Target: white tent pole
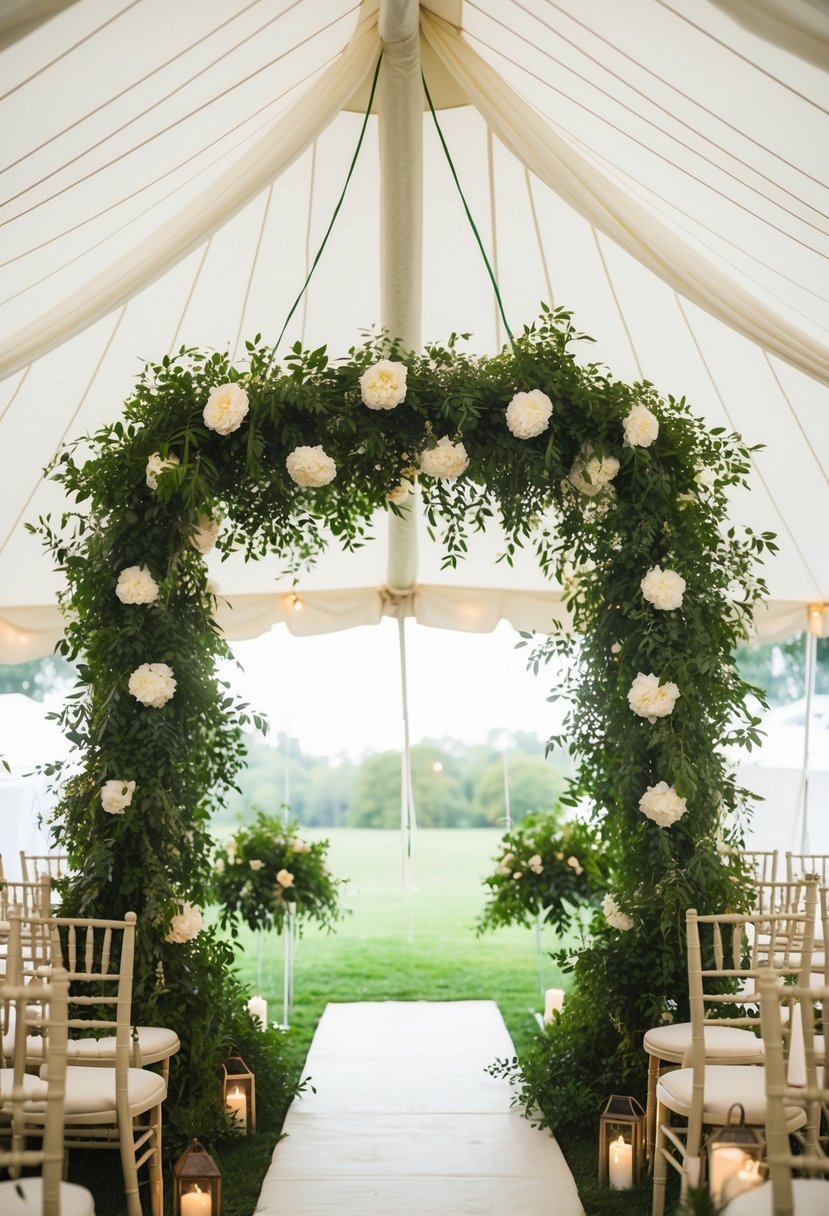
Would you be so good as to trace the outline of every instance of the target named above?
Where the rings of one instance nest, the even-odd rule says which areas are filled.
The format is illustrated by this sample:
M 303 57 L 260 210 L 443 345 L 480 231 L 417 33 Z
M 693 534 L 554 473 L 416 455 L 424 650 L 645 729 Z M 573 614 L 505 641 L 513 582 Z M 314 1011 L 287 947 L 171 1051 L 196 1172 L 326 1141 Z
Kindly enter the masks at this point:
M 810 778 L 812 721 L 817 667 L 817 641 L 822 621 L 822 610 L 819 615 L 819 622 L 814 621 L 811 605 L 807 617 L 806 642 L 805 705 L 804 746 L 799 809 L 801 822 L 799 852 L 806 853 L 809 849 L 809 786 Z

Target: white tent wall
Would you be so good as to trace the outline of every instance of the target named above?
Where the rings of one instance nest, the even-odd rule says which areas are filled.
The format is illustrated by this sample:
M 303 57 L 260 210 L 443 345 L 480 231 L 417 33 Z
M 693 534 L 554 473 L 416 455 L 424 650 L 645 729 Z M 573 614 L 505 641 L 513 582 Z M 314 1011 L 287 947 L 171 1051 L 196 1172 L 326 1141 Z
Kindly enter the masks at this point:
M 829 388 L 783 358 L 817 371 L 829 345 L 829 172 L 829 78 L 817 38 L 808 62 L 740 24 L 714 0 L 585 0 L 576 7 L 553 0 L 435 0 L 422 8 L 424 59 L 444 132 L 463 187 L 493 262 L 513 328 L 533 320 L 542 299 L 573 310 L 576 326 L 597 339 L 579 357 L 605 362 L 619 379 L 649 378 L 664 392 L 687 396 L 697 414 L 767 447 L 756 455 L 753 489 L 733 502 L 736 521 L 779 534 L 781 553 L 766 569 L 772 605 L 757 625 L 769 637 L 804 626 L 806 604 L 829 602 Z M 118 0 L 78 0 L 0 54 L 2 155 L 0 225 L 0 346 L 13 367 L 17 333 L 35 350 L 50 344 L 48 315 L 58 306 L 71 326 L 88 284 L 128 257 L 135 271 L 179 213 L 219 216 L 245 172 L 263 184 L 207 238 L 169 252 L 170 269 L 0 384 L 0 661 L 47 653 L 60 633 L 56 577 L 24 523 L 64 508 L 59 489 L 40 474 L 60 444 L 115 418 L 142 365 L 184 344 L 233 349 L 243 360 L 244 340 L 258 332 L 275 339 L 331 218 L 357 141 L 369 76 L 379 50 L 376 5 L 324 0 Z M 527 558 L 515 571 L 494 563 L 499 540 L 486 536 L 463 571 L 446 573 L 420 527 L 418 584 L 402 605 L 387 596 L 387 523 L 379 521 L 376 542 L 356 557 L 332 551 L 300 587 L 307 612 L 293 613 L 289 586 L 272 563 L 225 562 L 216 576 L 233 609 L 221 617 L 232 637 L 246 636 L 284 618 L 295 631 L 341 628 L 402 611 L 443 626 L 491 628 L 499 614 L 522 627 L 545 627 L 560 600 Z M 380 178 L 377 121 L 374 117 L 332 237 L 285 338 L 345 352 L 365 329 L 388 320 L 381 306 Z M 469 348 L 490 353 L 505 340 L 492 291 L 428 113 L 423 125 L 423 339 L 470 332 Z M 430 44 L 483 60 L 530 109 L 543 146 L 580 158 L 624 195 L 631 231 L 608 237 L 515 158 L 439 71 Z M 664 240 L 682 241 L 683 256 L 722 315 L 729 307 L 720 274 L 749 296 L 758 316 L 781 318 L 769 353 L 689 300 L 626 251 L 636 239 L 664 263 Z M 260 151 L 275 130 L 292 143 L 281 176 L 268 175 Z M 353 109 L 328 120 L 319 90 L 357 86 Z M 653 218 L 651 232 L 633 231 L 640 207 Z M 816 28 L 829 29 L 827 5 L 814 4 Z M 288 131 L 290 113 L 305 115 L 304 132 Z M 479 99 L 497 124 L 496 101 Z M 483 89 L 484 71 L 467 89 Z

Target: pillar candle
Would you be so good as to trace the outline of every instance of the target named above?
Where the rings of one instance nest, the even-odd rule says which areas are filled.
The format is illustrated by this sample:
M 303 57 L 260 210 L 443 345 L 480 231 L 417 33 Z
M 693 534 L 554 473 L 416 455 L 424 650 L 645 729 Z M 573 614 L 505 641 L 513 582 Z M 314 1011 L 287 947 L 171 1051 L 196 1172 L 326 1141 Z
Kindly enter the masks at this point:
M 210 1194 L 202 1191 L 198 1186 L 194 1191 L 186 1192 L 181 1195 L 181 1216 L 212 1216 L 212 1198 Z
M 714 1199 L 721 1201 L 724 1197 L 729 1178 L 737 1173 L 749 1163 L 750 1159 L 743 1150 L 736 1147 L 717 1147 L 710 1153 L 710 1189 Z
M 552 1021 L 554 1011 L 561 1011 L 565 995 L 564 990 L 555 988 L 551 989 L 545 991 L 544 1022 L 547 1023 Z
M 236 1123 L 246 1130 L 247 1126 L 247 1094 L 237 1086 L 233 1091 L 227 1093 L 225 1103 L 227 1109 L 232 1113 Z
M 611 1188 L 619 1190 L 631 1189 L 633 1182 L 632 1145 L 625 1142 L 621 1134 L 616 1141 L 611 1142 L 609 1150 L 609 1179 Z

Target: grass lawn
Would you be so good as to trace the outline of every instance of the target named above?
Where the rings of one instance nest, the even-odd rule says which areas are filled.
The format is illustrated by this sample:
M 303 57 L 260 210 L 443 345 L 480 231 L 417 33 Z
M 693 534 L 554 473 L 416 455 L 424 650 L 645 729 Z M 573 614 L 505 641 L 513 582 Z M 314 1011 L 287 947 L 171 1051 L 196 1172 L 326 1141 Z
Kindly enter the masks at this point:
M 542 931 L 540 957 L 532 929 L 503 929 L 477 938 L 473 927 L 486 898 L 480 881 L 489 871 L 501 835 L 495 830 L 425 830 L 418 833 L 415 849 L 415 892 L 408 894 L 401 887 L 400 833 L 365 830 L 307 830 L 304 835 L 330 838 L 329 864 L 335 875 L 350 879 L 343 904 L 350 912 L 333 935 L 308 927 L 296 945 L 294 964 L 295 997 L 290 1034 L 300 1069 L 318 1020 L 328 1001 L 493 999 L 498 1003 L 519 1054 L 537 1029 L 533 1012 L 543 1007 L 542 989 L 568 986 L 547 955 L 562 944 L 552 929 Z M 224 1216 L 251 1216 L 275 1137 L 265 1134 L 221 1147 L 217 1154 L 225 1177 Z M 635 1192 L 612 1193 L 595 1184 L 595 1129 L 590 1128 L 583 1139 L 562 1144 L 575 1173 L 587 1216 L 642 1216 L 650 1210 L 650 1186 L 645 1184 Z M 245 930 L 240 936 L 238 970 L 245 981 L 268 1000 L 270 1020 L 282 1020 L 283 942 L 276 934 L 255 935 Z M 120 1216 L 120 1209 L 103 1201 L 96 1208 L 98 1216 Z M 94 1190 L 104 1154 L 95 1155 L 96 1175 L 83 1180 Z M 166 1181 L 168 1209 L 173 1185 Z

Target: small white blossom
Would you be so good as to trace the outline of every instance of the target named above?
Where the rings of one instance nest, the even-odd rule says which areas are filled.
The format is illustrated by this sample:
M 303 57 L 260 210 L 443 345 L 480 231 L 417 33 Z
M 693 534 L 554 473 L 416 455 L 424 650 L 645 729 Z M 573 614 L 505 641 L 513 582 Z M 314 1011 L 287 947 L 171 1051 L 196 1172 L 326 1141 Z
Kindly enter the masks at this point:
M 291 850 L 295 853 L 309 853 L 311 850 L 311 845 L 307 842 L 299 840 L 293 840 L 290 845 Z
M 644 598 L 656 608 L 665 611 L 675 610 L 681 607 L 686 586 L 685 580 L 675 571 L 668 569 L 664 570 L 657 564 L 649 570 L 642 579 L 640 585 Z
M 263 868 L 265 864 L 263 860 L 259 859 L 251 859 L 249 862 L 249 866 L 251 870 L 255 871 L 259 871 Z
M 523 872 L 520 870 L 516 870 L 512 875 L 513 880 L 520 880 L 522 876 Z
M 506 419 L 508 428 L 513 435 L 521 439 L 528 439 L 543 433 L 547 428 L 554 408 L 549 397 L 538 388 L 527 392 L 519 392 L 514 395 L 506 410 Z
M 198 908 L 184 901 L 181 905 L 181 911 L 172 917 L 170 930 L 166 936 L 165 941 L 177 944 L 184 944 L 196 937 L 203 927 L 202 915 Z
M 236 431 L 249 411 L 249 401 L 247 392 L 238 383 L 226 383 L 212 388 L 203 411 L 203 419 L 208 428 L 224 436 Z
M 543 871 L 543 865 L 541 857 L 539 854 L 535 854 L 527 860 L 527 868 L 534 872 L 536 874 L 541 874 Z
M 210 552 L 216 544 L 220 523 L 218 519 L 204 515 L 200 515 L 193 529 L 190 541 L 191 546 L 204 555 Z
M 686 799 L 679 797 L 674 786 L 669 786 L 664 780 L 656 785 L 647 789 L 640 799 L 639 806 L 643 814 L 663 829 L 672 826 L 687 810 Z
M 146 482 L 147 486 L 152 490 L 156 490 L 158 485 L 158 476 L 167 469 L 177 466 L 180 462 L 177 456 L 171 454 L 167 458 L 163 458 L 158 452 L 154 452 L 148 459 L 145 472 Z
M 568 475 L 568 480 L 574 487 L 587 496 L 592 497 L 609 488 L 612 481 L 618 473 L 621 464 L 615 456 L 600 456 L 596 454 L 592 444 L 587 443 L 583 446 Z
M 659 423 L 657 418 L 647 407 L 640 403 L 634 406 L 624 419 L 624 444 L 628 446 L 649 447 L 657 439 L 659 431 Z
M 455 443 L 447 436 L 443 436 L 434 447 L 424 449 L 420 455 L 420 469 L 426 475 L 447 480 L 455 478 L 465 471 L 469 462 L 466 450 L 462 442 Z
M 611 645 L 610 649 L 610 653 L 614 655 L 618 655 L 622 650 L 622 642 L 616 641 Z
M 128 685 L 129 691 L 136 700 L 149 707 L 160 708 L 170 700 L 175 692 L 177 685 L 172 669 L 167 663 L 146 663 L 141 665 L 130 675 Z
M 652 673 L 644 674 L 640 672 L 635 678 L 627 695 L 628 702 L 632 711 L 639 716 L 645 717 L 652 724 L 659 718 L 671 715 L 677 700 L 681 695 L 677 685 L 671 682 L 661 685 L 658 676 Z
M 583 868 L 578 860 L 575 856 L 570 856 L 567 860 L 566 864 L 575 871 L 576 875 L 579 876 L 583 873 Z
M 276 881 L 279 886 L 283 888 L 288 888 L 294 885 L 294 874 L 283 868 L 276 873 Z
M 413 487 L 412 482 L 403 477 L 398 485 L 386 495 L 387 500 L 397 505 L 401 505 L 407 501 L 412 493 Z
M 336 464 L 325 452 L 321 445 L 314 446 L 299 446 L 286 457 L 286 468 L 292 480 L 300 486 L 317 488 L 329 484 L 336 476 Z
M 115 589 L 116 595 L 122 603 L 140 605 L 151 604 L 157 600 L 159 593 L 159 588 L 146 565 L 126 567 L 119 574 Z
M 100 801 L 105 812 L 112 814 L 123 814 L 125 810 L 131 803 L 136 784 L 134 780 L 129 781 L 109 780 L 102 785 L 100 792 Z
M 376 410 L 387 410 L 392 409 L 405 400 L 407 369 L 403 363 L 387 360 L 381 360 L 364 371 L 360 378 L 360 382 L 362 401 L 368 408 Z
M 627 931 L 633 928 L 634 923 L 631 917 L 621 910 L 612 895 L 608 893 L 604 897 L 601 905 L 602 911 L 608 924 L 613 928 L 623 931 Z

